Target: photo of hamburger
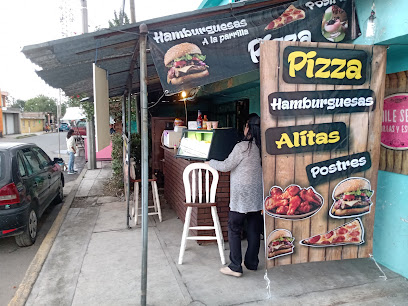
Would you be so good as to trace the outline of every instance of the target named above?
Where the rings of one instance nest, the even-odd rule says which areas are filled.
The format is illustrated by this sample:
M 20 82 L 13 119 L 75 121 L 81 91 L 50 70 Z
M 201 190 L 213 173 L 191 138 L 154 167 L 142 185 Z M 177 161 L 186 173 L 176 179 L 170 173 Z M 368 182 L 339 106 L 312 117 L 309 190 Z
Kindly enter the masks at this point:
M 208 67 L 205 63 L 206 56 L 202 54 L 200 49 L 197 45 L 190 43 L 182 43 L 174 46 L 169 49 L 166 53 L 164 57 L 164 62 L 165 66 L 169 69 L 167 76 L 167 82 L 170 84 L 177 85 L 185 83 L 195 79 L 201 78 L 209 75 Z
M 358 216 L 366 214 L 370 212 L 370 207 L 372 203 L 370 199 L 374 192 L 371 189 L 371 184 L 367 179 L 363 178 L 356 177 L 352 177 L 342 181 L 334 188 L 332 197 L 334 202 L 330 211 L 330 216 L 337 218 L 344 218 L 352 216 Z
M 293 253 L 293 247 L 294 249 L 293 243 L 294 239 L 291 232 L 285 229 L 277 229 L 270 234 L 268 238 L 268 259 L 273 259 L 273 258 Z

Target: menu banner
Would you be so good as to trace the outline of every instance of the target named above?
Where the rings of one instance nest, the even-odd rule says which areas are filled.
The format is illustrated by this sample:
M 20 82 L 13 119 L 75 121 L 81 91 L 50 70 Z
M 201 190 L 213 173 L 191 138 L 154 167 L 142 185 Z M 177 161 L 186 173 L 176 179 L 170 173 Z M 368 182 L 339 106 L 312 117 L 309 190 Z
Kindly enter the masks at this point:
M 299 47 L 288 47 L 284 49 L 283 74 L 283 80 L 288 83 L 301 84 L 322 84 L 345 85 L 361 85 L 365 83 L 367 70 L 367 53 L 362 50 L 332 49 Z
M 276 116 L 302 116 L 318 114 L 322 115 L 327 114 L 365 112 L 374 110 L 376 102 L 374 92 L 370 89 L 358 89 L 356 90 L 316 91 L 279 92 L 272 93 L 268 96 L 269 108 L 270 114 Z
M 371 168 L 371 158 L 369 152 L 364 152 L 340 157 L 320 162 L 311 164 L 306 166 L 306 170 L 308 178 L 310 185 L 315 186 L 337 178 L 343 177 L 347 177 L 351 176 L 351 174 L 365 171 Z
M 373 228 L 376 204 L 377 177 L 379 168 L 381 124 L 385 130 L 403 133 L 408 129 L 408 103 L 408 97 L 397 96 L 386 109 L 382 118 L 383 99 L 386 65 L 386 46 L 364 46 L 354 45 L 352 49 L 344 49 L 341 44 L 285 42 L 264 42 L 261 47 L 260 77 L 262 156 L 263 184 L 264 188 L 265 256 L 267 269 L 277 266 L 297 263 L 370 257 L 373 245 Z M 400 145 L 405 141 L 398 137 Z
M 268 154 L 275 155 L 322 151 L 340 150 L 348 147 L 346 124 L 342 122 L 334 122 L 330 123 L 311 125 L 304 125 L 285 127 L 268 128 L 265 132 L 266 150 Z
M 268 8 L 263 8 L 244 14 L 231 10 L 231 16 L 224 18 L 208 17 L 208 20 L 168 26 L 161 28 L 149 28 L 148 38 L 152 57 L 164 90 L 172 93 L 218 81 L 255 70 L 259 68 L 260 46 L 262 41 L 287 41 L 344 43 L 356 38 L 359 33 L 358 26 L 353 0 L 333 0 L 315 1 L 300 0 Z M 351 74 L 351 68 L 346 68 Z M 335 69 L 335 62 L 331 67 Z M 321 64 L 316 63 L 316 68 Z

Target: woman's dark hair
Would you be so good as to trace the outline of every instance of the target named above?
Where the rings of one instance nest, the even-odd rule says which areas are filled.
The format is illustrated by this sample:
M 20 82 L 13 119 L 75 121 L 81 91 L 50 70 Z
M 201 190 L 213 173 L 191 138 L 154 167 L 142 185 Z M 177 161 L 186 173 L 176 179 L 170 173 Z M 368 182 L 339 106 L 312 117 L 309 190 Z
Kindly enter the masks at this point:
M 246 150 L 250 150 L 252 146 L 252 143 L 255 139 L 255 144 L 256 144 L 259 150 L 261 157 L 261 140 L 260 121 L 260 117 L 255 113 L 251 113 L 248 117 L 247 122 L 248 128 L 248 132 L 246 136 L 245 135 L 243 141 L 248 141 L 248 149 Z
M 72 129 L 71 128 L 68 132 L 66 137 L 67 137 L 68 140 L 74 133 L 74 130 Z

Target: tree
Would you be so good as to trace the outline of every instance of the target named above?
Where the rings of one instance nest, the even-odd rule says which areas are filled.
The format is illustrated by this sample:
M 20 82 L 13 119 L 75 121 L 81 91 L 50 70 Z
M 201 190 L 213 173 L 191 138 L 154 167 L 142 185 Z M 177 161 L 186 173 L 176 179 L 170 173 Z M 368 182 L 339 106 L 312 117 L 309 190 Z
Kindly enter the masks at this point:
M 22 111 L 24 111 L 24 109 L 26 101 L 19 99 L 16 100 L 16 102 L 15 100 L 11 106 L 13 108 L 17 108 L 21 110 Z
M 24 111 L 27 112 L 40 112 L 51 113 L 55 115 L 56 117 L 57 113 L 57 103 L 55 98 L 51 98 L 43 95 L 38 95 L 37 97 L 27 100 L 24 107 Z M 62 103 L 61 108 L 61 118 L 65 113 L 66 109 L 66 105 Z
M 122 9 L 119 13 L 119 17 L 116 11 L 115 9 L 114 14 L 114 19 L 110 20 L 109 23 L 109 28 L 115 27 L 118 26 L 125 24 L 129 24 L 130 22 L 130 21 L 127 15 L 123 11 L 123 16 L 122 13 Z M 122 22 L 123 19 L 123 24 Z

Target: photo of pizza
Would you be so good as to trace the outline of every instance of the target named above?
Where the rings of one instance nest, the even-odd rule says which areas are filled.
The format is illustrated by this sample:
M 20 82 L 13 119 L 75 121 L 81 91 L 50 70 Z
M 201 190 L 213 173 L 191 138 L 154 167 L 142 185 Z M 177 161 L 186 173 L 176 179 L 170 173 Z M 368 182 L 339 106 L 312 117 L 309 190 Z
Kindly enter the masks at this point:
M 264 30 L 274 30 L 285 26 L 295 21 L 300 20 L 305 18 L 305 12 L 302 10 L 297 8 L 293 5 L 290 5 L 279 17 L 273 20 L 266 26 Z
M 306 239 L 300 241 L 300 244 L 305 246 L 320 247 L 338 246 L 345 245 L 359 245 L 364 243 L 364 229 L 361 221 L 358 217 L 352 221 L 336 228 L 324 234 L 316 235 Z
M 284 191 L 280 186 L 273 186 L 270 190 L 270 195 L 265 199 L 264 204 L 266 213 L 271 216 L 277 218 L 295 220 L 299 220 L 310 217 L 319 211 L 324 202 L 323 197 L 312 187 L 303 188 L 298 185 L 294 184 L 287 186 Z

